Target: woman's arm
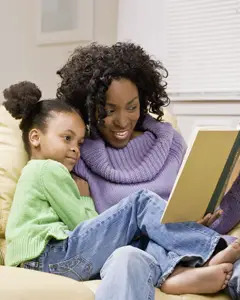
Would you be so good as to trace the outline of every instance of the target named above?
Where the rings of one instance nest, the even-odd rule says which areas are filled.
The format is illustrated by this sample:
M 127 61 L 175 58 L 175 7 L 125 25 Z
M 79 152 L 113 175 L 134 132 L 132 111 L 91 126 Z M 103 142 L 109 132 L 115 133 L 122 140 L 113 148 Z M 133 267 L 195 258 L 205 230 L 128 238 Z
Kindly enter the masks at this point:
M 82 195 L 80 196 L 85 196 L 90 197 L 90 192 L 88 182 L 76 175 L 77 174 L 72 173 L 71 175 L 77 186 L 80 194 Z
M 220 207 L 223 211 L 222 215 L 209 227 L 221 234 L 225 234 L 227 233 L 237 225 L 240 221 L 240 174 L 238 174 L 238 176 L 230 189 L 225 195 L 220 205 Z

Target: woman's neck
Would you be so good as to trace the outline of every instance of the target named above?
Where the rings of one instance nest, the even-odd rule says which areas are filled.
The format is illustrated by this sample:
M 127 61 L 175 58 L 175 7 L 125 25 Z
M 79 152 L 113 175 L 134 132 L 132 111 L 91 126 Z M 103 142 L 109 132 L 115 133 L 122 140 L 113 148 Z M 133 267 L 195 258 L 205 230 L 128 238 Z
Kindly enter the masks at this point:
M 143 134 L 143 131 L 134 131 L 132 136 L 131 139 L 132 139 Z

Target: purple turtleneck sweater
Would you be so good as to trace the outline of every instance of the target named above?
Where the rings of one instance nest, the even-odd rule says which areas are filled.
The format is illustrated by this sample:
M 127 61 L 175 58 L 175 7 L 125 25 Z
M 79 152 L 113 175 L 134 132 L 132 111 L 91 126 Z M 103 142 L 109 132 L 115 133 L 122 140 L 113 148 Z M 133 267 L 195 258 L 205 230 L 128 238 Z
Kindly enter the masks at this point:
M 148 114 L 143 123 L 143 133 L 130 141 L 127 146 L 121 149 L 117 149 L 107 145 L 99 136 L 95 139 L 86 139 L 81 148 L 81 158 L 75 167 L 74 172 L 87 181 L 90 187 L 91 195 L 94 199 L 96 210 L 100 213 L 117 203 L 123 198 L 136 191 L 145 188 L 155 192 L 167 202 L 187 147 L 182 137 L 170 124 L 157 121 Z M 229 211 L 213 224 L 214 229 L 222 233 L 226 232 L 236 225 L 237 219 L 235 210 L 235 216 L 231 209 Z M 237 213 L 239 217 L 240 199 L 236 196 L 232 206 L 236 209 L 236 205 L 238 205 Z M 225 210 L 228 201 L 224 200 L 221 208 Z M 238 185 L 234 193 L 240 195 L 240 189 Z M 233 223 L 231 217 L 233 214 L 235 217 Z M 229 197 L 228 193 L 224 198 Z
M 74 172 L 87 181 L 90 187 L 91 195 L 95 201 L 96 210 L 100 213 L 117 203 L 123 198 L 136 191 L 145 188 L 155 192 L 160 195 L 163 199 L 167 200 L 172 188 L 186 149 L 185 142 L 179 133 L 174 130 L 172 126 L 168 123 L 159 122 L 150 116 L 147 116 L 143 123 L 143 127 L 144 133 L 129 141 L 126 147 L 119 149 L 113 148 L 109 146 L 99 137 L 95 139 L 86 139 L 84 143 L 81 147 L 81 158 L 75 167 Z

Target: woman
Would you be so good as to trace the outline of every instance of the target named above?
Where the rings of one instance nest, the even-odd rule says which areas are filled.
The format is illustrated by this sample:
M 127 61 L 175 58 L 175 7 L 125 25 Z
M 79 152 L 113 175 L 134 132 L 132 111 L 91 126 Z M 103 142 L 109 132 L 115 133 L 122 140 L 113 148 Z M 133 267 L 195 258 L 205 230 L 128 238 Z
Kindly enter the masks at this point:
M 66 101 L 79 109 L 89 129 L 89 135 L 81 149 L 81 158 L 75 168 L 75 173 L 88 182 L 97 211 L 101 212 L 117 203 L 124 197 L 142 188 L 146 188 L 155 192 L 162 198 L 167 201 L 171 191 L 186 149 L 186 145 L 181 135 L 174 130 L 170 124 L 161 122 L 163 114 L 162 107 L 169 104 L 169 99 L 166 92 L 166 84 L 164 80 L 167 76 L 167 72 L 160 62 L 152 59 L 142 48 L 131 43 L 118 43 L 110 47 L 94 44 L 76 50 L 63 68 L 58 71 L 62 81 L 57 93 L 61 97 L 65 97 Z M 217 224 L 224 224 L 224 229 L 221 233 L 227 232 L 239 222 L 239 216 L 234 214 L 235 218 L 229 218 L 229 211 L 226 207 L 226 200 L 222 208 L 228 212 L 227 216 L 223 214 L 219 219 Z M 147 252 L 156 257 L 155 245 L 151 242 L 147 248 Z M 239 211 L 240 203 L 237 196 L 231 211 Z M 234 185 L 235 189 L 231 193 L 240 194 L 239 185 Z M 155 113 L 158 117 L 157 121 L 149 115 L 148 111 Z M 211 224 L 217 216 L 216 214 L 206 223 Z M 218 232 L 218 225 L 213 228 Z M 225 197 L 229 197 L 229 192 Z

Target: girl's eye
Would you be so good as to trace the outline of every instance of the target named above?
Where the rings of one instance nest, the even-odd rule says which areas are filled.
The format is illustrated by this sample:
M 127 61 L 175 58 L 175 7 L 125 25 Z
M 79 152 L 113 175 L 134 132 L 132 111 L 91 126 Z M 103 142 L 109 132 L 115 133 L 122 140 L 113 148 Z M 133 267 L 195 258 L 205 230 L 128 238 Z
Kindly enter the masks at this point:
M 71 136 L 64 136 L 64 138 L 66 141 L 70 141 L 71 140 Z

